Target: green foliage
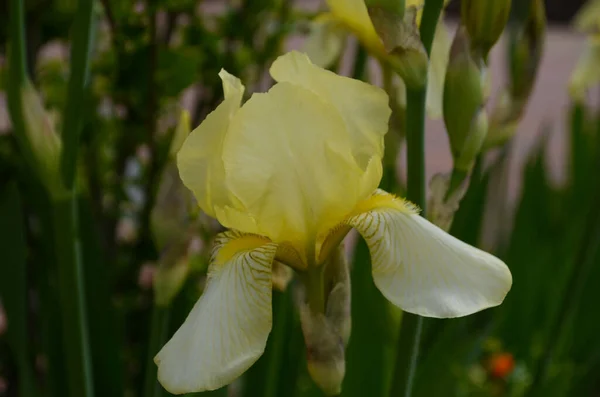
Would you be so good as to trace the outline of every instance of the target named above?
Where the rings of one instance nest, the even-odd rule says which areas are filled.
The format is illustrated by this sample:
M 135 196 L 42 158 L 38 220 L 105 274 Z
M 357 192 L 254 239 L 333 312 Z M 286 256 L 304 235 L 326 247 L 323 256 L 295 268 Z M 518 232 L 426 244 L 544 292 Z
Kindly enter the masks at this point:
M 175 166 L 169 152 L 182 103 L 189 108 L 194 128 L 221 100 L 223 95 L 217 74 L 222 67 L 243 80 L 249 93 L 268 87 L 267 69 L 305 16 L 291 8 L 291 2 L 278 0 L 245 0 L 228 2 L 226 7 L 205 0 L 93 1 L 93 13 L 85 15 L 102 23 L 81 22 L 78 8 L 84 1 L 27 1 L 23 10 L 12 8 L 9 20 L 5 2 L 0 4 L 0 51 L 16 48 L 0 68 L 0 91 L 9 93 L 12 130 L 0 136 L 0 300 L 8 321 L 6 332 L 0 331 L 0 379 L 8 383 L 8 395 L 31 396 L 168 396 L 156 380 L 155 354 L 185 319 L 205 285 L 211 241 L 222 228 L 204 215 L 191 211 L 180 233 L 191 247 L 174 247 L 174 240 L 157 248 L 149 223 L 165 169 Z M 589 396 L 600 392 L 596 376 L 600 371 L 600 321 L 595 315 L 600 297 L 600 192 L 600 118 L 596 110 L 578 102 L 570 110 L 568 182 L 558 187 L 549 176 L 545 131 L 522 170 L 522 187 L 516 202 L 509 202 L 502 180 L 512 153 L 511 142 L 501 148 L 500 158 L 491 162 L 485 152 L 479 156 L 450 232 L 461 240 L 494 252 L 509 265 L 515 282 L 503 305 L 466 318 L 425 321 L 412 396 Z M 368 248 L 361 239 L 352 253 L 352 333 L 346 352 L 346 375 L 341 396 L 387 396 L 392 389 L 403 315 L 386 301 L 372 282 Z M 273 292 L 273 328 L 264 354 L 235 385 L 192 396 L 322 397 L 307 372 L 305 347 L 296 304 L 296 281 L 292 281 L 285 292 Z M 24 125 L 18 90 L 26 79 L 32 81 L 55 131 L 71 142 L 64 172 L 69 188 L 64 197 L 54 197 L 35 169 L 30 146 L 21 133 Z M 179 292 L 168 305 L 157 306 L 152 290 L 152 274 L 165 253 L 186 251 L 187 276 Z M 424 202 L 424 173 L 421 143 L 412 138 L 410 159 L 420 182 L 409 181 L 410 195 Z M 408 118 L 414 130 L 424 129 L 424 93 L 410 92 Z M 387 191 L 407 191 L 395 174 L 395 158 L 387 158 L 383 184 Z M 437 16 L 429 7 L 420 35 L 429 49 Z M 368 55 L 361 47 L 356 54 L 354 77 L 367 79 Z M 498 376 L 497 359 L 509 357 L 515 366 Z M 77 34 L 80 40 L 69 57 L 67 48 Z M 22 11 L 24 26 L 11 17 Z M 23 26 L 24 37 L 8 33 Z M 85 33 L 96 40 L 83 40 Z M 77 392 L 93 386 L 92 392 Z

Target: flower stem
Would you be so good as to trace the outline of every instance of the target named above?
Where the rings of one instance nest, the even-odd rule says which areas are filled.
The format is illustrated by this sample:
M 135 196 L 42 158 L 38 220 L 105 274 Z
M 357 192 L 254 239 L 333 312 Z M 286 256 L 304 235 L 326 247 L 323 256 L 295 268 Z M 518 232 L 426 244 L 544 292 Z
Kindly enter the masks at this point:
M 166 339 L 168 331 L 168 327 L 170 315 L 170 308 L 154 305 L 151 316 L 151 327 L 148 346 L 148 355 L 146 364 L 144 386 L 144 392 L 143 396 L 148 397 L 159 397 L 161 389 L 157 381 L 157 369 L 153 359 Z
M 89 70 L 95 27 L 93 0 L 81 0 L 78 5 L 73 26 L 71 58 L 71 74 L 68 85 L 68 93 L 64 116 L 64 126 L 62 137 L 61 171 L 66 188 L 71 190 L 74 184 L 79 143 L 83 122 L 84 107 L 86 101 L 84 100 L 89 80 Z
M 421 215 L 425 216 L 426 207 L 425 180 L 425 121 L 427 82 L 420 89 L 407 89 L 406 131 L 407 149 L 407 198 L 422 209 Z M 411 397 L 420 345 L 423 318 L 413 314 L 404 313 L 399 335 L 396 361 L 392 386 L 390 396 L 400 396 Z M 426 0 L 420 28 L 420 35 L 427 54 L 430 54 L 437 23 L 443 7 L 444 0 Z
M 75 180 L 79 142 L 82 128 L 85 102 L 85 93 L 88 85 L 89 69 L 92 47 L 93 33 L 95 28 L 93 0 L 81 0 L 78 5 L 73 24 L 71 59 L 71 74 L 68 85 L 68 93 L 64 116 L 64 125 L 62 136 L 61 173 L 66 193 L 53 199 L 53 220 L 59 278 L 60 302 L 63 321 L 63 334 L 70 396 L 85 397 L 92 397 L 94 392 L 89 334 L 88 315 L 85 302 L 84 271 L 78 225 L 77 190 Z
M 89 344 L 89 336 L 85 298 L 83 271 L 77 225 L 77 201 L 71 192 L 62 197 L 53 200 L 53 217 L 54 237 L 58 268 L 60 306 L 63 323 L 63 342 L 65 349 L 65 360 L 68 373 L 69 395 L 73 397 L 93 397 L 92 363 Z
M 308 306 L 313 313 L 325 313 L 326 301 L 324 279 L 324 271 L 323 266 L 313 266 L 308 269 L 304 278 L 304 282 L 306 290 L 306 295 Z
M 14 134 L 22 154 L 31 171 L 35 171 L 37 166 L 35 158 L 30 144 L 25 133 L 22 104 L 22 89 L 27 80 L 26 47 L 25 33 L 24 8 L 23 1 L 19 0 L 11 0 L 9 6 L 9 30 L 8 63 L 7 96 L 9 113 L 13 128 Z

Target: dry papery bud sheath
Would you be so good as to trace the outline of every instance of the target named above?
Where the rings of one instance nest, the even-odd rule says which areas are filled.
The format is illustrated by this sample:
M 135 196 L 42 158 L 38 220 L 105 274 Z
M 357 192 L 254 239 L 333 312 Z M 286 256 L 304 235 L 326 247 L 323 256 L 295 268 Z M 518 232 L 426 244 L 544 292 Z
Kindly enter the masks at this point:
M 417 89 L 423 86 L 427 79 L 428 64 L 429 58 L 421 41 L 417 21 L 417 7 L 409 7 L 401 14 L 391 8 L 376 5 L 368 7 L 369 15 L 377 33 L 381 39 L 388 55 L 386 60 L 410 88 Z
M 342 248 L 338 247 L 327 262 L 323 266 L 323 276 L 326 300 L 323 313 L 315 309 L 315 305 L 310 305 L 311 296 L 303 297 L 304 302 L 300 303 L 300 317 L 306 347 L 307 365 L 308 371 L 312 379 L 326 395 L 336 395 L 340 393 L 345 373 L 345 348 L 350 336 L 351 319 L 350 314 L 350 278 L 349 271 Z

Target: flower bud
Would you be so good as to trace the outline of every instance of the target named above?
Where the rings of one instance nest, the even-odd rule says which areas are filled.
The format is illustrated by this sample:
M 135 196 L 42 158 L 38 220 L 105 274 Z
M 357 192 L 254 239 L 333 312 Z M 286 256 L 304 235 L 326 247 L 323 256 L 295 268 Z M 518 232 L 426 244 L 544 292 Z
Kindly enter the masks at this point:
M 403 15 L 381 6 L 372 6 L 367 9 L 373 25 L 383 43 L 388 56 L 386 60 L 402 78 L 407 86 L 411 88 L 421 88 L 427 80 L 428 65 L 429 59 L 421 40 L 417 20 L 417 7 L 408 7 Z
M 341 387 L 345 373 L 345 347 L 342 338 L 334 329 L 323 313 L 316 313 L 311 310 L 308 305 L 304 304 L 300 309 L 301 322 L 306 346 L 308 371 L 312 379 L 323 392 L 327 395 L 338 395 L 341 391 Z
M 338 246 L 324 266 L 321 282 L 316 283 L 322 287 L 332 286 L 330 290 L 325 291 L 326 299 L 326 305 L 320 311 L 312 296 L 305 296 L 305 302 L 300 304 L 300 315 L 307 355 L 307 365 L 310 376 L 326 395 L 336 395 L 340 393 L 345 371 L 345 348 L 350 336 L 351 322 L 350 299 L 350 275 L 342 247 Z M 311 283 L 310 274 L 305 279 L 306 283 Z M 307 287 L 305 291 L 311 291 Z
M 572 98 L 577 101 L 583 102 L 589 89 L 600 83 L 600 41 L 596 38 L 589 38 L 586 43 L 584 50 L 580 57 L 576 66 L 570 78 L 569 85 L 569 92 Z
M 510 93 L 514 100 L 521 101 L 526 101 L 532 90 L 539 67 L 544 49 L 546 28 L 546 20 L 544 0 L 532 0 L 530 3 L 530 8 L 527 19 L 522 25 L 511 28 L 510 36 L 509 61 L 509 66 Z
M 55 196 L 59 195 L 64 191 L 64 187 L 60 173 L 60 159 L 62 148 L 62 143 L 60 137 L 55 131 L 49 116 L 44 107 L 41 99 L 38 93 L 30 82 L 26 81 L 21 88 L 21 94 L 24 130 L 25 136 L 30 149 L 35 171 L 38 174 L 41 181 L 47 188 L 51 195 Z
M 162 253 L 157 267 L 153 277 L 154 299 L 156 304 L 163 307 L 168 306 L 177 295 L 183 286 L 189 272 L 190 267 L 189 265 L 190 259 L 188 255 L 188 251 L 189 239 L 183 239 L 172 244 Z
M 312 63 L 321 67 L 327 68 L 333 65 L 343 52 L 344 46 L 346 39 L 347 33 L 340 21 L 331 14 L 323 14 L 318 16 L 310 23 L 309 30 L 302 52 L 306 53 L 309 57 Z
M 514 26 L 510 32 L 509 65 L 509 86 L 501 94 L 490 116 L 490 125 L 484 145 L 485 150 L 504 144 L 515 134 L 517 127 L 524 112 L 533 88 L 543 52 L 546 26 L 544 4 L 543 0 L 532 0 L 527 20 L 519 26 Z M 597 74 L 593 64 L 600 65 L 600 57 L 596 62 L 592 62 L 590 70 L 586 64 L 588 60 L 584 56 L 584 61 L 580 63 L 582 69 L 577 68 L 571 83 L 571 94 L 578 99 L 586 90 L 586 81 L 588 77 Z M 584 73 L 577 76 L 577 70 Z M 591 75 L 585 71 L 591 71 Z M 596 79 L 600 79 L 599 73 Z
M 487 132 L 487 116 L 484 108 L 486 99 L 486 86 L 485 67 L 481 60 L 477 61 L 471 52 L 469 38 L 465 28 L 461 26 L 457 33 L 452 46 L 448 68 L 446 74 L 443 98 L 444 120 L 450 142 L 451 149 L 454 161 L 454 169 L 465 174 L 469 172 L 476 157 L 479 153 Z
M 576 15 L 574 19 L 574 25 L 577 30 L 589 34 L 596 34 L 600 33 L 600 1 L 596 0 L 591 0 L 586 2 L 585 2 Z
M 506 91 L 500 94 L 496 105 L 492 111 L 489 122 L 488 133 L 483 145 L 483 150 L 487 150 L 502 145 L 514 136 L 522 115 L 525 109 L 526 101 L 519 101 L 512 98 Z
M 154 242 L 159 250 L 162 250 L 174 240 L 181 238 L 182 230 L 186 229 L 189 223 L 189 210 L 192 206 L 193 200 L 190 194 L 181 181 L 176 165 L 172 163 L 167 165 L 161 177 L 155 202 L 150 215 L 150 226 Z
M 461 18 L 472 40 L 473 47 L 481 51 L 483 57 L 487 59 L 487 55 L 499 38 L 503 31 L 508 20 L 511 7 L 511 0 L 462 0 L 461 9 Z

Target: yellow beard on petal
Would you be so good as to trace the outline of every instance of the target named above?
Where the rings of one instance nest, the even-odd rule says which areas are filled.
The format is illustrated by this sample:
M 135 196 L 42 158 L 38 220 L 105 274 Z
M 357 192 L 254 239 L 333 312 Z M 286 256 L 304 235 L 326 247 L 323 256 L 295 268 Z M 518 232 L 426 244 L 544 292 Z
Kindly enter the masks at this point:
M 389 194 L 383 195 L 379 194 L 375 194 L 370 197 L 358 203 L 351 213 L 347 216 L 349 217 L 376 209 L 382 208 L 395 209 L 407 214 L 417 214 L 421 211 L 417 206 L 401 198 Z
M 244 235 L 243 237 L 230 240 L 223 246 L 222 246 L 217 254 L 215 264 L 223 264 L 232 259 L 237 253 L 252 250 L 262 246 L 269 242 L 270 240 L 264 237 L 256 235 Z

